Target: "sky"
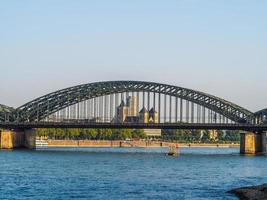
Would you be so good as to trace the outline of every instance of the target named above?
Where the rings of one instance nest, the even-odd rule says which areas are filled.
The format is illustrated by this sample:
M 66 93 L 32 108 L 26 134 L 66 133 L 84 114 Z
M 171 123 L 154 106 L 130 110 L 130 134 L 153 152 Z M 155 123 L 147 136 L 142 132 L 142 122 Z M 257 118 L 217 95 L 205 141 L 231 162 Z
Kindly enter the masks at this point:
M 53 91 L 80 84 L 99 81 L 116 80 L 136 80 L 151 81 L 170 84 L 205 92 L 233 102 L 252 111 L 256 111 L 267 107 L 266 77 L 267 73 L 267 1 L 259 0 L 136 0 L 129 1 L 118 0 L 0 0 L 0 72 L 1 76 L 0 93 L 0 104 L 17 107 L 33 99 Z

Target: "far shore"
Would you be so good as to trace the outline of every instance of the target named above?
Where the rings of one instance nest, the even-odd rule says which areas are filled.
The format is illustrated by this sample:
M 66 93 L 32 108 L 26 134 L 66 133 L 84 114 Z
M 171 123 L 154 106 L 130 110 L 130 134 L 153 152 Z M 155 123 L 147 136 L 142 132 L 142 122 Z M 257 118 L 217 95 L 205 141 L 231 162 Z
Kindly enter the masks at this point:
M 151 148 L 157 148 L 175 146 L 179 148 L 232 148 L 236 148 L 240 146 L 239 144 L 221 144 L 196 143 L 178 143 L 174 142 L 154 141 L 144 141 L 140 140 L 136 141 L 112 140 L 47 140 L 41 141 L 43 140 L 37 140 L 37 146 L 59 147 L 130 147 Z

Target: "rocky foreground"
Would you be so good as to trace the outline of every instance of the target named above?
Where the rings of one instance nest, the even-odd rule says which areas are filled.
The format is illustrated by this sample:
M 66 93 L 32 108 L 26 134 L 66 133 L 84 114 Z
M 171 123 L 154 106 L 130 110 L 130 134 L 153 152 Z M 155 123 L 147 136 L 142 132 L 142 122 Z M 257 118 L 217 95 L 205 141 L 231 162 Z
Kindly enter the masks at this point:
M 230 193 L 234 194 L 240 198 L 240 200 L 267 200 L 267 184 L 262 185 L 249 187 L 245 187 L 236 189 L 229 191 Z

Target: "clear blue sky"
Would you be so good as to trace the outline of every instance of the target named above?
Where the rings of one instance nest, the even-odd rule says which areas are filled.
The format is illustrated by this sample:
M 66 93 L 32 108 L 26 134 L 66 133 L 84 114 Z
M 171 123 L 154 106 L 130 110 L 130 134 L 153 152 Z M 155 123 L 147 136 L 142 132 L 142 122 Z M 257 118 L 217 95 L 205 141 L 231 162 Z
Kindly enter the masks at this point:
M 230 100 L 253 111 L 267 107 L 267 86 L 266 82 L 267 68 L 267 1 L 259 0 L 136 0 L 129 1 L 121 0 L 0 0 L 0 66 L 1 70 L 0 103 L 16 107 L 34 98 L 52 91 L 78 84 L 103 80 L 146 80 L 172 84 L 202 91 Z

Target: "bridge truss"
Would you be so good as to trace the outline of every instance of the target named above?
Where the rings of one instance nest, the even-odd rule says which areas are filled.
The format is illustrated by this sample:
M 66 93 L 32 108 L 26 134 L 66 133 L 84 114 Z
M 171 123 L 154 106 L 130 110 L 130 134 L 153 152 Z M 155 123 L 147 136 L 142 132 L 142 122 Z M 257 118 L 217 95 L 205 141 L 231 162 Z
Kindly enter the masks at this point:
M 5 105 L 0 104 L 0 122 L 3 121 L 9 121 L 13 119 L 12 116 L 13 116 L 12 113 L 13 113 L 15 109 L 12 108 Z
M 261 123 L 267 124 L 267 109 L 262 109 L 264 110 L 261 110 L 253 114 L 254 118 L 254 123 L 259 124 L 263 124 Z
M 180 87 L 152 82 L 134 81 L 109 81 L 107 82 L 101 82 L 85 84 L 72 87 L 57 91 L 41 97 L 23 105 L 11 113 L 13 117 L 10 121 L 23 122 L 54 121 L 68 121 L 72 122 L 76 120 L 82 120 L 90 122 L 106 122 L 114 123 L 118 114 L 118 106 L 127 104 L 129 97 L 136 99 L 136 115 L 139 115 L 139 110 L 157 112 L 158 118 L 158 123 L 248 123 L 252 122 L 253 113 L 248 110 L 226 100 L 201 92 Z M 123 124 L 123 121 L 118 122 Z

